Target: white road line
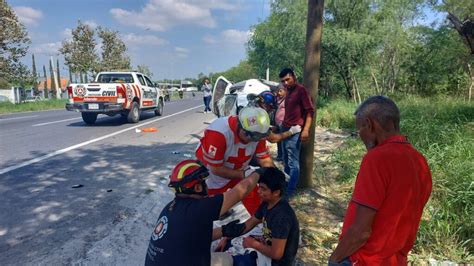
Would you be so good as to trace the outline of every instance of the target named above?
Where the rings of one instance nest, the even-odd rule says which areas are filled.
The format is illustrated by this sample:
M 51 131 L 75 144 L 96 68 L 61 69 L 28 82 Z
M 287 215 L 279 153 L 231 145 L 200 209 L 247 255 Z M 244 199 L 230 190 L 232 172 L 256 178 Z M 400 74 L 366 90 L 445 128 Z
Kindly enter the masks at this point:
M 43 123 L 31 125 L 34 127 L 47 125 L 57 123 L 59 123 L 72 120 L 77 120 L 82 118 L 74 117 L 76 118 L 73 118 L 61 120 L 50 122 Z
M 37 158 L 26 161 L 17 165 L 14 165 L 0 170 L 0 175 L 4 174 L 11 171 L 33 164 L 47 159 L 66 152 L 85 146 L 89 144 L 94 143 L 113 136 L 132 130 L 136 128 L 156 122 L 161 120 L 181 114 L 191 110 L 203 107 L 205 105 L 202 105 L 194 107 L 166 116 L 162 117 L 143 123 L 124 129 L 118 131 L 101 137 L 84 142 L 75 145 L 59 150 L 53 152 Z
M 24 116 L 20 117 L 6 118 L 0 118 L 0 121 L 12 120 L 17 119 L 29 118 L 33 117 L 37 117 L 39 115 L 34 115 L 30 116 Z

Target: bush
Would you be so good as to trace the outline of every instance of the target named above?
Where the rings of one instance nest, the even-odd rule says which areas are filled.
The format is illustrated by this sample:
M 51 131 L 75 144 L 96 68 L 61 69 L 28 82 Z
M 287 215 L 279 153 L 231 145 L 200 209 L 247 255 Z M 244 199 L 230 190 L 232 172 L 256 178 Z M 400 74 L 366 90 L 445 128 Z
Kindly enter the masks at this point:
M 353 103 L 350 103 L 344 100 L 337 100 L 325 105 L 322 109 L 318 109 L 317 114 L 317 125 L 324 127 L 331 128 L 342 128 L 351 130 L 355 130 L 355 122 L 353 114 L 357 106 Z

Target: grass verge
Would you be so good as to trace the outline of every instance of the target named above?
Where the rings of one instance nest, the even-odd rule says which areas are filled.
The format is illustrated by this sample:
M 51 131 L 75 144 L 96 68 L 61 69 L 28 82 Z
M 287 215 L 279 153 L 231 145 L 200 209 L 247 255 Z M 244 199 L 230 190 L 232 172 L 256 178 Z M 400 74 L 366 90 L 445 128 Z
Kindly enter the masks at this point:
M 396 101 L 401 111 L 401 133 L 407 135 L 409 140 L 427 159 L 431 169 L 433 178 L 433 190 L 430 200 L 425 208 L 417 238 L 410 259 L 415 262 L 432 258 L 439 260 L 448 260 L 460 263 L 474 263 L 474 245 L 472 241 L 474 232 L 474 160 L 473 156 L 474 146 L 474 105 L 454 98 L 429 98 L 409 97 Z M 354 182 L 362 156 L 365 152 L 363 144 L 356 138 L 350 138 L 343 147 L 337 150 L 330 158 L 330 164 L 334 164 L 338 171 L 337 182 L 342 185 Z M 318 111 L 318 125 L 334 128 L 342 128 L 350 131 L 354 131 L 354 121 L 352 113 L 356 110 L 354 104 L 339 100 L 327 104 L 324 108 Z
M 17 104 L 13 104 L 9 102 L 4 102 L 0 103 L 0 114 L 11 113 L 31 111 L 37 111 L 55 109 L 64 109 L 67 99 L 52 99 L 48 100 L 33 102 L 23 103 Z

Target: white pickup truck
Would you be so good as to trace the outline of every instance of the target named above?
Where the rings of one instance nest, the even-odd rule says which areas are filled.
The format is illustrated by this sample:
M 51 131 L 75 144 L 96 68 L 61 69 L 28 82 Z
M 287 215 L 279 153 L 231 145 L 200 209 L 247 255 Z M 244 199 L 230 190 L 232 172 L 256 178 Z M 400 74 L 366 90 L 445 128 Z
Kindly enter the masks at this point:
M 138 123 L 141 111 L 154 111 L 157 116 L 162 116 L 164 105 L 164 96 L 160 89 L 145 75 L 137 72 L 99 72 L 93 83 L 81 84 L 70 84 L 67 88 L 69 101 L 66 105 L 66 110 L 81 112 L 84 122 L 88 124 L 94 124 L 97 118 L 98 114 L 105 114 L 111 116 L 119 114 L 126 118 L 129 123 Z

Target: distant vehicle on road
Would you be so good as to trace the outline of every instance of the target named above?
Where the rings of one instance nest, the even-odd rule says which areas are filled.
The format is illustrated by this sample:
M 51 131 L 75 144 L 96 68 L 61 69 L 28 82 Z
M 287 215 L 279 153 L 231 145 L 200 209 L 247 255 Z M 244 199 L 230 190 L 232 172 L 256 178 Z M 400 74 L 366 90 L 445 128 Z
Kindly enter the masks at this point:
M 93 83 L 85 84 L 70 84 L 67 88 L 69 101 L 66 105 L 66 110 L 80 112 L 85 123 L 90 124 L 94 124 L 97 118 L 98 114 L 105 114 L 111 116 L 119 114 L 126 118 L 129 123 L 138 123 L 141 111 L 154 111 L 157 116 L 161 116 L 164 108 L 164 96 L 160 89 L 144 74 L 136 72 L 100 72 Z
M 187 92 L 198 91 L 198 89 L 191 81 L 183 80 L 181 81 L 180 90 Z
M 196 87 L 190 87 L 183 89 L 187 92 L 194 92 L 198 91 L 198 88 Z
M 211 108 L 214 114 L 219 117 L 237 114 L 240 109 L 248 105 L 250 99 L 254 98 L 262 92 L 267 91 L 277 91 L 279 83 L 260 79 L 251 79 L 242 81 L 234 84 L 225 78 L 221 76 L 216 81 L 213 89 L 212 104 Z

